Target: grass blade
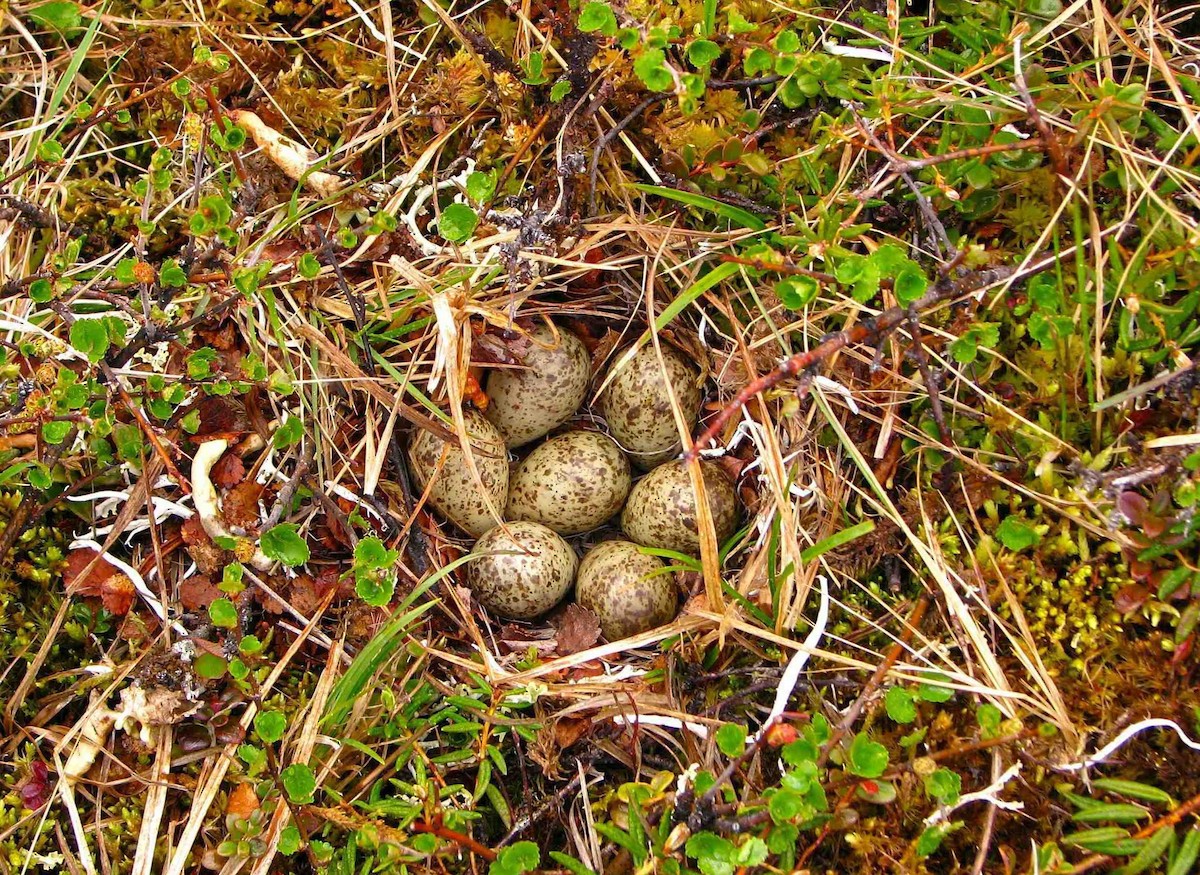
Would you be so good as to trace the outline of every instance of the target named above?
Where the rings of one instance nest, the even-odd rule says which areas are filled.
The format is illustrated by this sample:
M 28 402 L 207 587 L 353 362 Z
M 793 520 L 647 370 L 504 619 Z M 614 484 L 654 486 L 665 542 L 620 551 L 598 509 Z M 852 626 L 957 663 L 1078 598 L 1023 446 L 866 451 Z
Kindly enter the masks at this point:
M 644 193 L 655 195 L 716 214 L 728 220 L 734 225 L 755 231 L 762 231 L 767 224 L 759 217 L 745 209 L 721 202 L 701 194 L 648 184 L 633 184 L 635 189 Z

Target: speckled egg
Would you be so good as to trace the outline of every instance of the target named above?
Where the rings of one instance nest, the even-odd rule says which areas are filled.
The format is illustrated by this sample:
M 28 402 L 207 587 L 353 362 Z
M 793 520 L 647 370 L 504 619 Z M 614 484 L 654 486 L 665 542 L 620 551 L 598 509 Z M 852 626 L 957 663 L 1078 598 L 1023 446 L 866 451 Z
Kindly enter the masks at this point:
M 476 542 L 474 552 L 481 555 L 467 563 L 467 582 L 478 601 L 491 612 L 502 617 L 514 619 L 533 619 L 545 613 L 558 604 L 571 588 L 577 565 L 576 555 L 570 546 L 557 534 L 543 525 L 531 522 L 512 522 L 492 529 Z
M 638 468 L 649 469 L 677 455 L 681 450 L 681 442 L 667 391 L 668 383 L 673 390 L 685 422 L 691 427 L 697 420 L 701 402 L 701 392 L 697 382 L 697 371 L 681 354 L 665 346 L 661 349 L 663 360 L 661 364 L 654 346 L 646 345 L 624 364 L 620 355 L 613 364 L 617 371 L 600 399 L 601 411 L 613 436 Z
M 596 614 L 599 619 L 604 636 L 611 641 L 632 636 L 670 622 L 676 616 L 678 600 L 672 575 L 663 572 L 664 563 L 656 557 L 640 553 L 636 544 L 621 540 L 602 542 L 583 557 L 576 583 L 576 597 L 579 604 Z
M 632 490 L 622 515 L 621 526 L 627 536 L 641 545 L 696 555 L 700 552 L 695 495 L 687 466 L 683 461 L 671 461 L 657 467 L 639 481 Z M 738 505 L 733 481 L 717 463 L 702 462 L 701 469 L 718 544 L 728 538 L 735 530 L 738 518 Z
M 486 393 L 490 400 L 486 415 L 505 437 L 507 447 L 518 447 L 544 435 L 573 416 L 584 400 L 591 373 L 590 358 L 583 344 L 576 335 L 564 329 L 554 332 L 543 324 L 529 333 L 533 341 L 524 358 L 525 369 L 493 370 L 486 381 Z
M 436 476 L 429 495 L 429 503 L 445 517 L 471 535 L 478 537 L 493 527 L 497 521 L 488 508 L 485 496 L 490 499 L 497 513 L 503 513 L 507 498 L 509 470 L 508 454 L 501 433 L 475 410 L 464 410 L 464 418 L 476 465 L 484 490 L 474 480 L 461 447 L 457 441 L 447 443 L 431 432 L 421 431 L 412 439 L 409 452 L 413 476 L 422 490 Z M 437 468 L 444 452 L 446 458 L 439 472 Z
M 612 439 L 600 433 L 588 431 L 572 431 L 549 440 L 534 449 L 511 473 L 507 509 L 507 519 L 536 521 L 564 535 L 581 533 L 596 528 L 614 516 L 621 508 L 630 490 L 631 474 L 628 459 Z

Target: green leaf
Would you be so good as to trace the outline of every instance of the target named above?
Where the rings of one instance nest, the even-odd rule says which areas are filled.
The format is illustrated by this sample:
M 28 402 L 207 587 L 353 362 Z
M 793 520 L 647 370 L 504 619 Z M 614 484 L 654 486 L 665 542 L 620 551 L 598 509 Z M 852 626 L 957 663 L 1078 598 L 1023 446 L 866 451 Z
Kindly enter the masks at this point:
M 596 2 L 592 1 L 585 5 L 579 14 L 578 25 L 579 30 L 586 33 L 599 31 L 603 36 L 612 37 L 617 33 L 618 25 L 615 15 L 609 4 L 605 2 Z
M 207 679 L 216 679 L 221 677 L 226 673 L 227 664 L 225 660 L 220 657 L 208 652 L 204 652 L 197 656 L 193 663 L 194 670 L 199 677 Z
M 540 862 L 540 852 L 536 843 L 529 841 L 521 841 L 501 850 L 494 861 L 489 866 L 489 875 L 518 875 L 536 869 Z
M 260 540 L 261 551 L 270 559 L 279 561 L 290 567 L 300 566 L 309 560 L 310 552 L 307 543 L 298 535 L 298 526 L 294 524 L 280 524 L 262 533 Z
M 489 172 L 475 171 L 470 174 L 466 181 L 466 191 L 469 198 L 479 204 L 487 201 L 494 195 L 499 175 L 494 170 Z
M 295 804 L 306 804 L 312 802 L 316 787 L 316 780 L 312 769 L 306 764 L 296 763 L 280 771 L 280 779 L 282 783 L 290 801 Z
M 768 854 L 768 849 L 765 841 L 755 836 L 750 836 L 743 844 L 738 847 L 734 861 L 737 866 L 757 866 L 765 862 Z
M 442 236 L 453 242 L 462 242 L 468 239 L 474 231 L 480 220 L 474 209 L 465 204 L 459 203 L 449 204 L 442 212 L 438 222 L 438 229 Z
M 887 750 L 883 745 L 873 741 L 865 733 L 860 732 L 855 737 L 847 750 L 846 757 L 849 771 L 856 776 L 867 778 L 876 778 L 883 774 L 888 765 L 889 757 Z
M 925 294 L 928 288 L 928 280 L 925 274 L 917 265 L 913 264 L 902 269 L 894 278 L 893 290 L 897 299 L 901 304 L 908 305 L 921 299 Z
M 1185 836 L 1167 870 L 1165 875 L 1187 875 L 1192 872 L 1195 864 L 1200 855 L 1200 826 L 1194 826 Z
M 283 738 L 287 725 L 286 715 L 278 711 L 268 710 L 260 712 L 255 716 L 254 723 L 255 730 L 263 741 L 269 744 L 277 742 Z
M 718 747 L 726 756 L 731 758 L 740 756 L 744 753 L 747 735 L 745 727 L 732 723 L 722 725 L 717 732 L 715 738 Z
M 29 296 L 34 302 L 41 303 L 49 302 L 53 298 L 54 290 L 53 282 L 45 278 L 39 278 L 31 283 L 29 287 Z
M 674 79 L 666 66 L 665 55 L 662 49 L 652 48 L 644 51 L 634 60 L 634 71 L 648 89 L 658 92 L 666 92 L 674 87 Z
M 934 703 L 943 703 L 951 699 L 954 694 L 954 690 L 947 686 L 950 682 L 949 677 L 941 672 L 923 672 L 922 676 L 929 681 L 918 685 L 917 694 L 923 701 Z
M 996 531 L 996 536 L 1006 548 L 1015 552 L 1019 552 L 1039 544 L 1041 540 L 1041 534 L 1032 526 L 1017 516 L 1009 515 L 1001 522 Z
M 907 724 L 914 722 L 917 716 L 917 711 L 914 695 L 907 689 L 897 686 L 889 688 L 885 697 L 885 708 L 890 718 L 898 723 Z
M 784 306 L 792 310 L 801 310 L 815 299 L 820 287 L 819 283 L 814 278 L 805 276 L 798 276 L 779 281 L 774 288 L 777 295 Z M 743 161 L 749 156 L 743 155 Z M 755 155 L 760 153 L 749 153 Z
M 812 562 L 825 553 L 849 543 L 874 531 L 875 525 L 873 521 L 867 520 L 840 531 L 805 549 L 801 554 L 801 558 L 804 563 Z
M 299 443 L 304 435 L 304 428 L 301 419 L 289 413 L 284 421 L 272 435 L 271 439 L 273 448 L 282 449 Z
M 533 85 L 539 85 L 545 83 L 548 79 L 544 72 L 544 56 L 542 52 L 538 51 L 533 51 L 530 55 L 526 63 L 526 74 L 523 80 L 526 84 Z
M 550 851 L 549 856 L 573 875 L 599 875 L 596 872 L 571 855 L 557 851 Z
M 210 603 L 208 610 L 210 618 L 214 625 L 218 627 L 231 629 L 237 627 L 239 622 L 236 606 L 229 599 L 219 598 Z
M 1093 787 L 1113 793 L 1148 802 L 1161 804 L 1170 807 L 1174 806 L 1174 800 L 1167 792 L 1157 787 L 1134 781 L 1111 778 L 1097 778 L 1092 781 Z
M 800 41 L 796 32 L 790 29 L 785 29 L 774 39 L 774 46 L 778 51 L 786 53 L 793 53 L 799 51 L 800 47 Z
M 72 323 L 69 334 L 70 342 L 73 347 L 83 353 L 94 364 L 98 363 L 104 358 L 109 346 L 109 337 L 107 328 L 102 319 L 78 318 Z
M 927 793 L 944 805 L 953 805 L 958 799 L 961 792 L 961 778 L 958 774 L 947 768 L 939 768 L 925 777 L 924 784 Z
M 918 838 L 914 847 L 914 851 L 917 857 L 922 859 L 936 852 L 950 829 L 949 824 L 938 824 L 926 828 Z
M 40 26 L 53 28 L 63 33 L 68 33 L 81 27 L 82 19 L 80 8 L 76 3 L 65 0 L 52 0 L 32 8 L 28 12 L 29 17 Z
M 55 445 L 62 443 L 70 432 L 72 427 L 72 423 L 68 421 L 51 421 L 43 423 L 41 430 L 43 438 L 50 444 Z
M 390 573 L 373 572 L 367 575 L 359 576 L 356 580 L 356 593 L 366 603 L 375 607 L 383 607 L 389 604 L 395 592 L 396 576 Z
M 742 61 L 743 69 L 747 77 L 752 77 L 772 71 L 774 64 L 774 57 L 771 52 L 761 47 L 754 47 L 745 54 Z
M 1003 713 L 998 707 L 991 703 L 981 703 L 977 709 L 976 717 L 981 730 L 981 734 L 984 739 L 990 739 L 998 736 L 1003 717 Z
M 559 103 L 571 92 L 571 82 L 566 79 L 562 79 L 553 85 L 550 92 L 550 101 L 555 104 Z
M 354 559 L 356 564 L 363 568 L 370 569 L 385 568 L 398 558 L 398 552 L 388 550 L 381 539 L 375 536 L 371 536 L 360 539 L 354 550 Z
M 1072 820 L 1081 823 L 1095 823 L 1108 821 L 1120 824 L 1131 824 L 1150 816 L 1150 811 L 1140 806 L 1127 803 L 1112 803 L 1100 805 L 1077 812 L 1072 815 Z
M 1175 834 L 1173 829 L 1164 826 L 1153 833 L 1135 857 L 1119 870 L 1119 875 L 1139 875 L 1155 864 L 1165 853 L 1175 839 Z
M 187 276 L 182 269 L 179 263 L 174 259 L 166 259 L 162 264 L 160 272 L 160 281 L 163 286 L 171 288 L 178 288 L 184 286 L 187 281 Z
M 186 362 L 189 377 L 199 380 L 207 378 L 213 375 L 212 365 L 218 360 L 219 356 L 216 350 L 210 347 L 202 347 L 187 356 Z
M 697 193 L 648 184 L 633 184 L 633 188 L 641 192 L 659 196 L 714 213 L 728 220 L 735 225 L 755 231 L 762 231 L 767 226 L 762 219 L 745 209 L 731 205 Z M 714 271 L 720 270 L 730 265 L 719 265 Z
M 695 67 L 700 68 L 709 66 L 721 56 L 722 50 L 718 44 L 710 40 L 700 39 L 692 42 L 688 47 L 688 59 Z
M 297 263 L 297 269 L 301 276 L 306 279 L 313 279 L 317 277 L 321 270 L 321 265 L 315 254 L 306 251 L 300 258 Z
M 40 160 L 49 163 L 58 163 L 64 160 L 64 150 L 62 144 L 55 140 L 50 140 L 41 144 L 38 149 L 38 156 Z
M 301 837 L 298 827 L 294 824 L 288 824 L 280 833 L 280 838 L 278 844 L 278 852 L 286 857 L 296 853 L 300 849 Z

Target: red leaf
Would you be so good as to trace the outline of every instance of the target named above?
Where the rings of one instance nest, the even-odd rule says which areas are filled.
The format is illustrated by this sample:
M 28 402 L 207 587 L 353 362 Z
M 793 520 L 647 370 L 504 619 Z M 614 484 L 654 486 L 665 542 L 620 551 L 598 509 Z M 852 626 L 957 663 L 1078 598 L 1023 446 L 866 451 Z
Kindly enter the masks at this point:
M 211 469 L 210 478 L 217 487 L 227 489 L 241 483 L 245 476 L 246 470 L 241 458 L 237 454 L 230 452 L 226 452 Z
M 599 621 L 595 614 L 576 603 L 571 603 L 551 620 L 556 629 L 556 650 L 559 655 L 564 656 L 586 650 L 599 640 L 601 631 Z
M 258 502 L 264 487 L 253 480 L 244 480 L 232 488 L 222 500 L 222 512 L 225 522 L 230 526 L 245 529 L 256 527 L 259 522 Z
M 69 552 L 66 558 L 66 566 L 63 575 L 68 591 L 89 595 L 93 594 L 108 577 L 118 573 L 118 569 L 96 552 L 86 548 L 79 548 Z M 81 577 L 86 570 L 86 577 Z M 87 571 L 89 564 L 92 570 Z
M 35 810 L 39 809 L 48 802 L 53 788 L 50 780 L 49 770 L 43 762 L 34 760 L 29 767 L 29 776 L 20 784 L 19 791 L 22 805 L 29 810 Z
M 766 735 L 767 744 L 772 747 L 781 747 L 797 740 L 798 734 L 795 728 L 791 724 L 785 723 L 776 723 L 771 726 Z
M 201 574 L 196 574 L 179 583 L 179 600 L 183 608 L 188 611 L 194 611 L 207 608 L 213 601 L 222 595 L 218 588 L 209 577 Z

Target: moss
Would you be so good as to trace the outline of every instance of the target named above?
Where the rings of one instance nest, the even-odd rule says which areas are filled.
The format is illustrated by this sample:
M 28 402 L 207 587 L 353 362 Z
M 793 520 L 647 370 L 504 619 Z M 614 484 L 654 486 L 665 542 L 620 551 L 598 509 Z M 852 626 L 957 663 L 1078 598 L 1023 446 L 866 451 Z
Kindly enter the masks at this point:
M 1053 563 L 1041 554 L 1030 556 L 1009 553 L 995 558 L 999 577 L 988 581 L 990 587 L 995 587 L 1002 578 L 1022 607 L 1026 621 L 1043 656 L 1076 672 L 1084 672 L 1088 663 L 1126 635 L 1121 617 L 1112 606 L 1112 598 L 1118 589 L 1132 581 L 1125 561 L 1105 550 L 1103 562 L 1068 561 Z M 1013 619 L 1010 605 L 996 594 L 998 614 L 1005 619 Z

